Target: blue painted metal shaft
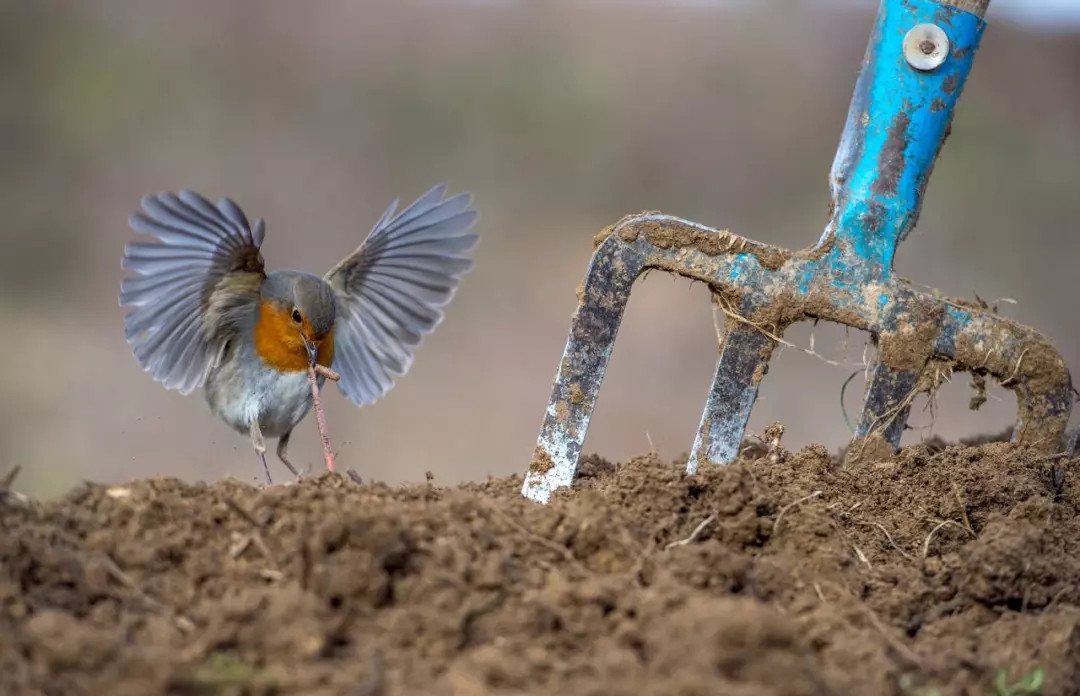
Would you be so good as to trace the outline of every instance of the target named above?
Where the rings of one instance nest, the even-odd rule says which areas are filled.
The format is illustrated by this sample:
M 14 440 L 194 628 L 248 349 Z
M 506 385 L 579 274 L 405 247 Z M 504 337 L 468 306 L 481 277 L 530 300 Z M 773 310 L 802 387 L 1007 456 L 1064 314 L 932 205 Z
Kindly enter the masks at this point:
M 927 182 L 950 127 L 956 105 L 968 77 L 986 23 L 982 19 L 964 11 L 929 0 L 883 0 L 879 10 L 830 175 L 832 214 L 819 245 L 836 245 L 836 273 L 852 272 L 857 278 L 890 273 L 896 250 L 918 219 Z M 903 43 L 906 33 L 920 24 L 932 24 L 944 30 L 949 40 L 949 57 L 933 71 L 921 71 L 912 67 L 904 56 Z

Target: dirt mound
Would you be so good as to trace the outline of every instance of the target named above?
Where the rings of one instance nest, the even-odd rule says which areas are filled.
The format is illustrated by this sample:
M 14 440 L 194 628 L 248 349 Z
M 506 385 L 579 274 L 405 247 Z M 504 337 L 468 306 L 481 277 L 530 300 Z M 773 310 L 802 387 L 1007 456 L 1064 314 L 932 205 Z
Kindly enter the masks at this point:
M 643 457 L 618 466 L 592 456 L 584 460 L 576 486 L 542 507 L 521 499 L 519 476 L 456 487 L 360 485 L 336 474 L 263 491 L 228 479 L 210 486 L 156 478 L 113 487 L 86 486 L 51 504 L 0 502 L 0 692 L 7 694 L 499 694 L 796 695 L 993 694 L 1000 670 L 1009 684 L 1043 671 L 1042 694 L 1080 695 L 1080 482 L 1073 463 L 1040 459 L 1003 442 L 975 446 L 915 446 L 889 461 L 847 471 L 822 447 L 771 454 L 758 448 L 735 464 L 685 477 L 679 464 Z

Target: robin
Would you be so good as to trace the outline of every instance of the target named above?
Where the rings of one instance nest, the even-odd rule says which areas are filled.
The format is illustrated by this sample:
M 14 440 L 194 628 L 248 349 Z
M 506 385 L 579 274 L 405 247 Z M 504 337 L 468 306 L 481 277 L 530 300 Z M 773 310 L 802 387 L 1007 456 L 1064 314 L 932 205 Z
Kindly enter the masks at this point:
M 261 217 L 252 225 L 236 202 L 224 197 L 216 205 L 191 190 L 147 196 L 128 222 L 134 231 L 157 238 L 156 242 L 129 242 L 125 247 L 121 267 L 138 275 L 122 280 L 119 305 L 133 308 L 125 315 L 125 335 L 139 364 L 166 388 L 187 395 L 201 386 L 212 414 L 239 433 L 249 435 L 269 484 L 265 438 L 277 438 L 277 456 L 294 475 L 299 475 L 286 456 L 291 432 L 310 410 L 315 396 L 309 382 L 309 371 L 319 365 L 338 373 L 338 389 L 356 406 L 370 405 L 386 394 L 411 366 L 415 350 L 443 319 L 443 310 L 474 263 L 468 254 L 477 244 L 478 235 L 469 231 L 479 217 L 467 192 L 445 199 L 446 185 L 437 185 L 395 216 L 398 201 L 394 200 L 358 248 L 321 277 L 298 270 L 266 270 L 261 253 L 266 227 Z M 325 371 L 317 377 L 319 389 L 326 381 Z

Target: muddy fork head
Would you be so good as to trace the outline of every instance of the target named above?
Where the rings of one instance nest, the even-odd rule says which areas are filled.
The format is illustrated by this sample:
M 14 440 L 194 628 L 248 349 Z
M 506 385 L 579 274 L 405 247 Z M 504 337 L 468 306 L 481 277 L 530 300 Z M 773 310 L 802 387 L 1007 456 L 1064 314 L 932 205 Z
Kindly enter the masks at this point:
M 916 223 L 929 176 L 946 136 L 980 41 L 989 0 L 882 0 L 830 176 L 831 206 L 824 233 L 813 247 L 793 252 L 671 216 L 647 214 L 625 218 L 599 235 L 522 492 L 527 498 L 546 503 L 555 489 L 571 485 L 594 406 L 633 282 L 647 269 L 657 269 L 707 283 L 725 317 L 717 369 L 686 469 L 693 474 L 702 463 L 727 464 L 737 456 L 763 374 L 783 332 L 795 322 L 824 320 L 867 331 L 876 348 L 862 414 L 848 453 L 855 458 L 892 454 L 897 449 L 914 395 L 935 389 L 941 375 L 960 370 L 994 378 L 1016 394 L 1019 409 L 1012 440 L 1050 453 L 1060 446 L 1073 403 L 1070 373 L 1056 348 L 1040 333 L 972 304 L 918 292 L 892 274 L 895 250 Z

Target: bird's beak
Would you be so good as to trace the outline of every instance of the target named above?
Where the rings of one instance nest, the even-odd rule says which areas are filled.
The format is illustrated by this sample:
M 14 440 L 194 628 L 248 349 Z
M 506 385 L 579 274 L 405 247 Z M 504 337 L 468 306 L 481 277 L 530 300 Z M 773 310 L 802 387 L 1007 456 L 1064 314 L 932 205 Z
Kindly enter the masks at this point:
M 313 368 L 316 364 L 318 353 L 318 344 L 304 337 L 302 337 L 309 359 L 309 363 Z

